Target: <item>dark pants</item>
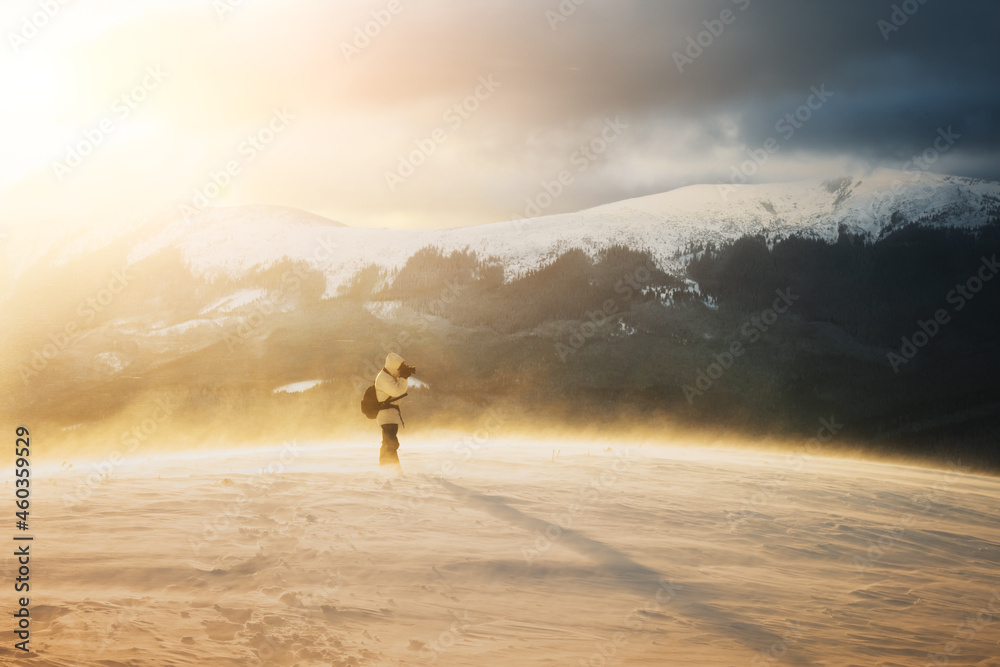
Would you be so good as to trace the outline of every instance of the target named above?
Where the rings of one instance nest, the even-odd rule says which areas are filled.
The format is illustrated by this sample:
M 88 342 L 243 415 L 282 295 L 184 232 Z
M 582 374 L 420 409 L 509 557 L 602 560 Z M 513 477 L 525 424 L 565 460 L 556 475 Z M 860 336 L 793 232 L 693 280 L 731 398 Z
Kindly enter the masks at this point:
M 399 460 L 397 452 L 400 445 L 397 436 L 399 425 L 395 424 L 386 424 L 382 426 L 382 442 L 379 459 L 380 465 L 399 465 Z

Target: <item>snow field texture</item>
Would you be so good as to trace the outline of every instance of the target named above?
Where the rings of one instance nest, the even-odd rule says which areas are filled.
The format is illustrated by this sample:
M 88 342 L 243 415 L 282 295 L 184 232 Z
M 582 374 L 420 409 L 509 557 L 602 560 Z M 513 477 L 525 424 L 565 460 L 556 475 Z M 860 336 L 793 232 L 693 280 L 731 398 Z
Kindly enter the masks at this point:
M 406 438 L 400 451 L 406 475 L 396 478 L 378 470 L 375 436 L 371 445 L 302 444 L 184 458 L 129 462 L 93 484 L 88 502 L 77 502 L 72 493 L 88 470 L 39 471 L 36 545 L 41 589 L 32 595 L 34 665 L 664 665 L 928 665 L 997 665 L 1000 652 L 1000 529 L 996 519 L 1000 480 L 956 472 L 824 458 L 794 459 L 783 454 L 612 443 L 580 445 L 489 441 L 470 454 L 456 455 L 447 438 L 423 442 Z M 16 659 L 10 647 L 0 647 L 0 663 Z

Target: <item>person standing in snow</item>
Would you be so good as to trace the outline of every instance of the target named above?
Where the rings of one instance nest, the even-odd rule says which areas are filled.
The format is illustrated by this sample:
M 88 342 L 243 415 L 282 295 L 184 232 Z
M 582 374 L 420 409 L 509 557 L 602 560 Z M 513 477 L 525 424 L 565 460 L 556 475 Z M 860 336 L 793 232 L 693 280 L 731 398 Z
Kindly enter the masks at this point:
M 416 372 L 415 368 L 406 364 L 405 360 L 397 354 L 391 353 L 386 356 L 385 365 L 375 379 L 376 398 L 381 403 L 394 399 L 399 399 L 407 394 L 408 378 Z M 376 420 L 382 431 L 382 442 L 379 460 L 381 466 L 392 465 L 399 466 L 397 451 L 400 445 L 397 436 L 399 427 L 403 424 L 400 409 L 394 402 L 379 410 Z

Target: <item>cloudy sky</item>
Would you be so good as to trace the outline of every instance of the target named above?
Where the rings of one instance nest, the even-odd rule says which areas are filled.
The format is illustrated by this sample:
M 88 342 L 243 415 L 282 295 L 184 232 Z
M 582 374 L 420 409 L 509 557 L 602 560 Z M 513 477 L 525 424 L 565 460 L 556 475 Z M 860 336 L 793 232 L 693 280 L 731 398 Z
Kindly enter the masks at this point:
M 357 226 L 447 227 L 571 210 L 696 183 L 759 182 L 834 176 L 880 167 L 920 169 L 1000 180 L 1000 4 L 980 1 L 766 0 L 451 0 L 48 0 L 7 0 L 0 11 L 0 224 L 46 221 L 98 224 L 210 205 L 273 204 L 298 207 Z M 759 167 L 745 162 L 767 145 L 775 148 Z

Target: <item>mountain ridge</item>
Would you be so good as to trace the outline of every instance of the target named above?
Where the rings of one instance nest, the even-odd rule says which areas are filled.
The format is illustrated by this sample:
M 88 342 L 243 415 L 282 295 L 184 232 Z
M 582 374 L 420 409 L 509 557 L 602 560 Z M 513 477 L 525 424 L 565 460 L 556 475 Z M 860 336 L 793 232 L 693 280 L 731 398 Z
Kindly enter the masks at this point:
M 495 256 L 505 265 L 511 277 L 522 275 L 572 247 L 579 247 L 592 254 L 613 243 L 649 248 L 657 260 L 669 265 L 672 256 L 689 243 L 722 242 L 742 236 L 763 233 L 782 237 L 794 234 L 814 235 L 833 241 L 842 227 L 854 233 L 877 234 L 894 223 L 915 222 L 947 214 L 952 225 L 975 227 L 986 222 L 991 215 L 990 206 L 1000 204 L 1000 184 L 924 173 L 912 174 L 883 170 L 866 176 L 841 178 L 837 188 L 826 187 L 832 182 L 812 180 L 789 183 L 735 186 L 729 195 L 720 188 L 729 186 L 698 185 L 612 203 L 577 212 L 440 230 L 396 230 L 345 226 L 335 231 L 336 250 L 306 226 L 293 233 L 283 230 L 253 244 L 233 244 L 228 252 L 221 247 L 236 238 L 236 230 L 194 231 L 196 238 L 184 245 L 186 256 L 200 272 L 243 270 L 287 258 L 294 260 L 329 251 L 331 256 L 324 262 L 329 297 L 368 262 L 399 269 L 420 247 L 435 246 L 446 252 L 469 249 L 483 257 Z M 256 245 L 257 256 L 246 250 Z M 240 232 L 249 235 L 248 224 Z
M 116 237 L 99 231 L 73 235 L 63 242 L 39 240 L 33 253 L 17 255 L 17 239 L 3 247 L 8 256 L 7 294 L 32 263 L 60 264 L 118 241 L 127 245 L 126 267 L 169 249 L 177 250 L 194 273 L 210 277 L 235 277 L 284 261 L 304 261 L 326 275 L 325 298 L 331 298 L 363 268 L 373 263 L 389 271 L 398 270 L 420 249 L 431 245 L 446 253 L 470 250 L 483 259 L 492 257 L 503 264 L 508 281 L 538 269 L 569 249 L 578 248 L 593 256 L 612 244 L 647 249 L 666 271 L 683 271 L 685 247 L 719 243 L 750 235 L 763 235 L 774 240 L 794 235 L 835 240 L 841 230 L 875 237 L 900 225 L 915 222 L 975 228 L 1000 212 L 1000 183 L 926 173 L 880 170 L 863 175 L 754 185 L 694 185 L 602 205 L 582 211 L 445 229 L 407 230 L 350 226 L 303 210 L 283 206 L 259 205 L 205 209 L 193 217 L 161 216 L 131 225 Z

